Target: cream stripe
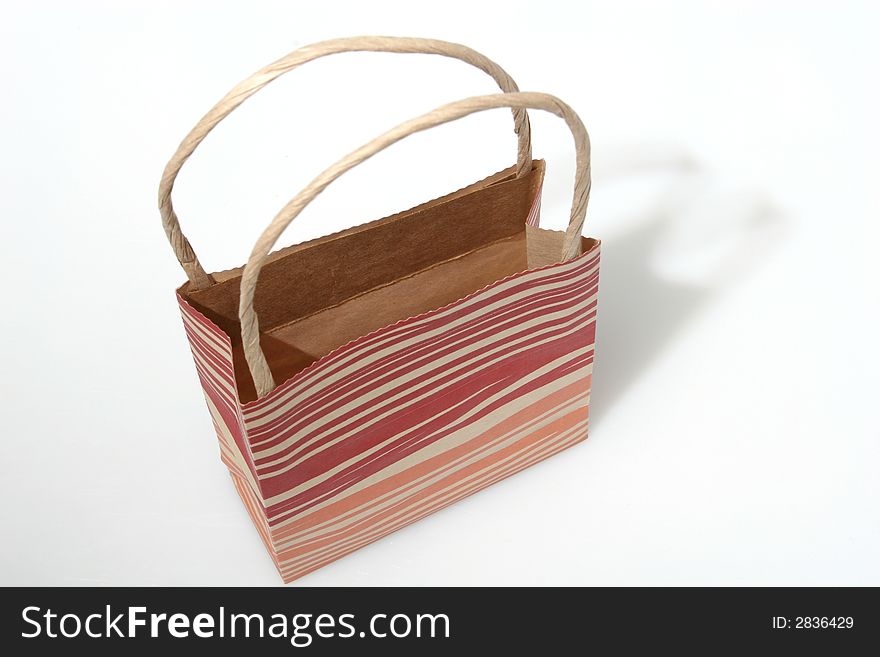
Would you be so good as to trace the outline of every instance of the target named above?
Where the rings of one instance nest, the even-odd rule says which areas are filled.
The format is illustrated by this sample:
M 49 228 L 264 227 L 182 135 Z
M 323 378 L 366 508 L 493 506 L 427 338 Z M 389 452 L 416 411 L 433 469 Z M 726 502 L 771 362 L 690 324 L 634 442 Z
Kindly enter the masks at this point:
M 218 431 L 218 437 L 225 441 L 232 453 L 231 458 L 247 480 L 249 485 L 255 493 L 258 499 L 262 498 L 256 481 L 253 476 L 245 458 L 240 451 L 235 440 L 230 431 L 212 400 L 206 394 L 205 398 L 209 409 Z
M 590 365 L 570 373 L 528 394 L 516 398 L 488 414 L 478 422 L 466 425 L 452 432 L 447 436 L 421 448 L 407 457 L 389 465 L 347 489 L 331 493 L 331 497 L 308 509 L 309 514 L 356 494 L 375 483 L 393 476 L 416 464 L 473 440 L 492 427 L 504 422 L 510 415 L 535 404 L 565 387 L 581 380 L 585 381 L 590 374 Z M 542 416 L 495 439 L 497 441 L 515 440 L 532 431 L 538 430 L 555 419 L 555 415 L 561 412 L 570 405 L 576 405 L 576 400 L 549 411 Z M 303 505 L 283 510 L 281 517 L 297 513 L 284 523 L 273 526 L 280 527 L 299 518 L 297 512 Z M 267 500 L 267 507 L 282 502 L 291 497 L 290 493 L 283 493 Z M 465 460 L 475 458 L 475 451 L 444 467 L 453 466 Z M 494 402 L 491 398 L 484 403 L 488 405 Z M 273 522 L 278 518 L 273 516 Z M 475 408 L 473 413 L 479 412 Z M 503 391 L 498 397 L 503 396 Z
M 385 346 L 382 350 L 370 357 L 370 362 L 426 339 L 434 337 L 474 318 L 508 305 L 512 306 L 531 297 L 574 283 L 581 278 L 590 278 L 598 272 L 599 262 L 597 257 L 591 266 L 576 277 L 544 284 L 507 296 L 502 295 L 505 291 L 517 286 L 544 278 L 567 275 L 570 269 L 586 264 L 580 259 L 513 277 L 500 283 L 496 283 L 497 287 L 487 288 L 468 299 L 451 304 L 440 311 L 430 311 L 414 318 L 406 319 L 409 338 L 401 340 L 394 330 L 368 345 L 370 349 Z M 282 395 L 268 404 L 243 409 L 247 423 L 253 429 L 270 422 L 285 412 L 287 406 L 309 396 L 314 389 L 312 382 L 315 373 L 304 370 L 309 376 L 305 376 Z M 365 360 L 357 348 L 333 361 L 332 367 L 339 368 L 319 383 L 323 387 L 332 384 L 353 370 L 357 370 Z M 472 310 L 451 324 L 442 325 L 432 331 L 419 331 L 419 327 L 427 323 L 441 320 L 451 314 L 468 308 Z M 485 302 L 487 296 L 500 297 L 497 301 L 482 308 L 472 307 Z M 272 412 L 256 420 L 252 416 L 267 413 L 270 407 Z M 376 332 L 383 332 L 396 325 L 391 325 Z M 343 370 L 344 366 L 352 369 Z M 333 357 L 332 353 L 325 358 Z
M 501 422 L 505 413 L 510 413 L 532 404 L 551 393 L 561 386 L 579 378 L 588 376 L 592 370 L 591 364 L 570 373 L 564 377 L 557 378 L 557 385 L 548 384 L 528 394 L 515 397 L 470 427 L 461 425 L 465 424 L 469 418 L 478 413 L 485 407 L 507 396 L 535 378 L 540 377 L 544 372 L 570 361 L 578 356 L 567 355 L 545 366 L 472 408 L 453 422 L 458 426 L 450 435 L 441 440 L 434 449 L 439 450 L 439 445 L 450 444 L 450 441 L 464 442 L 473 435 L 482 432 L 481 423 L 491 423 L 496 416 Z M 328 471 L 322 473 L 305 482 L 267 500 L 267 506 L 275 505 L 327 480 L 338 472 L 356 464 L 369 462 L 368 456 L 386 446 L 395 440 L 399 440 L 399 436 L 393 436 L 382 443 L 353 457 Z M 429 442 L 432 435 L 449 429 L 448 425 L 421 439 Z M 407 428 L 406 433 L 414 430 L 425 424 L 427 421 Z M 588 353 L 592 351 L 592 346 L 577 353 Z M 469 400 L 465 400 L 458 405 L 468 404 Z
M 559 387 L 579 378 L 589 376 L 593 366 L 589 364 L 559 379 L 557 385 L 548 384 L 524 396 L 517 397 L 470 426 L 460 426 L 440 442 L 435 444 L 434 450 L 440 451 L 442 445 L 462 443 L 484 430 L 484 426 L 494 422 L 503 421 L 505 415 L 532 404 L 555 391 Z M 368 461 L 367 457 L 390 442 L 393 438 L 369 450 L 362 452 L 351 459 L 305 482 L 267 500 L 266 505 L 270 506 L 282 502 L 323 482 L 338 472 L 357 463 Z M 455 425 L 464 425 L 468 418 L 481 411 L 484 407 L 494 403 L 534 378 L 541 376 L 543 372 L 571 360 L 570 354 L 536 371 L 532 376 L 523 378 L 516 383 L 471 409 L 460 418 L 455 421 Z M 587 354 L 592 351 L 592 346 L 582 351 Z M 379 476 L 384 476 L 389 471 L 386 467 Z M 288 509 L 284 511 L 285 515 L 296 509 Z M 431 440 L 429 435 L 421 440 Z M 343 498 L 333 498 L 332 502 Z M 445 427 L 439 431 L 449 429 Z
M 197 351 L 193 349 L 192 353 L 197 368 L 204 377 L 208 379 L 207 384 L 219 394 L 228 408 L 238 415 L 236 400 L 236 395 L 216 380 L 216 372 L 212 367 Z
M 281 572 L 287 572 L 296 567 L 301 568 L 326 558 L 349 553 L 364 544 L 372 541 L 390 533 L 399 527 L 395 525 L 394 520 L 402 521 L 410 518 L 417 519 L 437 510 L 430 502 L 439 503 L 456 501 L 467 495 L 488 485 L 486 479 L 490 479 L 507 465 L 504 475 L 508 476 L 526 467 L 522 462 L 527 460 L 536 447 L 542 448 L 532 462 L 539 460 L 548 452 L 553 453 L 553 448 L 564 443 L 570 438 L 578 437 L 579 432 L 586 428 L 588 422 L 582 422 L 574 427 L 550 438 L 560 438 L 551 445 L 546 442 L 541 443 L 520 451 L 505 460 L 450 486 L 419 502 L 419 508 L 405 507 L 399 512 L 384 520 L 382 525 L 369 527 L 357 535 L 345 541 L 300 555 L 285 563 Z M 456 488 L 452 492 L 446 493 L 450 488 Z M 471 488 L 459 489 L 470 484 Z M 311 559 L 304 558 L 313 555 Z
M 326 538 L 394 505 L 428 488 L 444 478 L 449 477 L 534 432 L 585 405 L 586 394 L 572 398 L 544 413 L 533 421 L 506 433 L 486 444 L 446 464 L 431 473 L 408 482 L 396 489 L 366 501 L 362 504 L 345 512 L 343 517 L 336 517 L 307 527 L 275 543 L 279 550 L 284 549 L 302 541 Z M 386 474 L 384 470 L 381 477 L 371 477 L 369 483 L 359 482 L 356 492 L 347 491 L 342 499 L 356 493 L 380 480 L 394 476 L 397 472 Z M 423 462 L 426 457 L 416 454 L 403 461 L 396 462 L 395 466 L 402 465 L 401 470 Z M 273 526 L 277 533 L 285 526 L 300 519 L 295 516 L 282 523 Z M 309 515 L 326 506 L 339 501 L 335 499 L 309 509 Z
M 203 367 L 204 374 L 209 377 L 211 383 L 215 389 L 229 397 L 233 404 L 233 406 L 237 406 L 237 395 L 235 389 L 223 378 L 224 374 L 216 369 L 216 366 L 207 359 L 200 349 L 191 342 L 190 344 L 192 353 L 194 358 L 199 365 Z
M 280 561 L 272 543 L 271 533 L 252 495 L 243 482 L 233 475 L 232 478 L 235 486 L 250 518 L 256 529 L 271 559 L 283 580 L 284 575 L 281 571 Z
M 344 405 L 329 413 L 322 413 L 323 407 L 335 401 L 328 397 L 322 406 L 315 406 L 304 416 L 313 418 L 309 423 L 301 427 L 300 431 L 314 431 L 316 427 L 334 422 L 336 418 L 363 403 L 363 395 L 357 393 L 366 390 L 372 398 L 392 390 L 405 381 L 437 370 L 453 360 L 468 357 L 472 360 L 481 356 L 496 353 L 514 344 L 525 345 L 534 337 L 557 330 L 568 322 L 596 301 L 595 293 L 575 306 L 565 305 L 555 312 L 543 314 L 530 320 L 517 322 L 511 328 L 498 332 L 488 325 L 483 331 L 485 336 L 476 342 L 462 347 L 461 342 L 473 339 L 473 335 L 465 332 L 453 343 L 443 347 L 450 352 L 442 356 L 436 356 L 427 351 L 418 357 L 424 363 L 416 369 L 403 372 L 414 363 L 412 358 L 400 358 L 400 365 L 382 374 L 385 378 L 397 375 L 380 387 L 375 387 L 371 365 L 374 359 L 363 359 L 359 369 L 365 382 L 345 394 L 351 399 Z M 261 441 L 253 440 L 252 444 L 259 459 L 285 450 L 296 438 L 291 437 L 279 444 L 263 448 L 262 445 L 278 437 L 277 429 L 271 437 Z M 444 370 L 431 377 L 430 382 L 445 376 L 452 370 Z M 538 332 L 528 333 L 541 323 L 547 325 Z M 470 365 L 460 363 L 455 371 L 460 371 Z M 317 386 L 312 391 L 313 396 L 326 386 Z M 518 334 L 519 338 L 512 342 L 502 342 Z M 252 436 L 256 432 L 247 424 Z M 429 341 L 425 340 L 425 347 L 430 347 Z M 491 349 L 479 352 L 487 346 Z M 525 346 L 519 353 L 529 348 Z
M 569 412 L 573 412 L 580 406 L 587 407 L 586 399 L 580 399 L 569 404 L 563 404 L 546 414 L 531 426 L 509 432 L 495 439 L 487 445 L 473 450 L 441 468 L 442 472 L 434 472 L 427 474 L 414 482 L 410 482 L 375 499 L 368 500 L 345 514 L 355 512 L 359 517 L 366 513 L 373 513 L 368 507 L 378 502 L 383 506 L 388 506 L 429 486 L 436 482 L 485 457 L 485 453 L 493 453 L 498 450 L 498 445 L 506 445 L 529 435 Z M 312 514 L 329 505 L 343 500 L 349 496 L 357 494 L 369 485 L 393 475 L 383 473 L 376 473 L 374 480 L 366 483 L 360 481 L 356 486 L 357 490 L 347 491 L 342 495 L 323 502 L 308 510 L 308 514 Z M 340 518 L 333 518 L 314 528 L 310 526 L 299 531 L 295 536 L 309 535 L 325 526 L 340 522 Z M 280 532 L 287 525 L 298 520 L 301 516 L 297 515 L 274 527 Z M 478 436 L 478 431 L 468 439 Z M 294 538 L 290 537 L 285 542 Z
M 401 372 L 411 366 L 414 358 L 402 353 L 408 347 L 429 348 L 433 339 L 454 336 L 453 340 L 442 348 L 450 353 L 440 358 L 432 356 L 429 350 L 419 355 L 418 359 L 423 361 L 421 368 L 403 374 L 408 378 L 413 378 L 456 358 L 470 354 L 486 345 L 490 345 L 506 337 L 512 336 L 534 326 L 556 319 L 563 319 L 576 310 L 569 303 L 571 295 L 583 294 L 582 288 L 590 290 L 590 284 L 585 281 L 574 288 L 560 292 L 558 296 L 550 289 L 546 290 L 548 297 L 543 300 L 545 314 L 526 323 L 522 321 L 499 333 L 492 324 L 487 322 L 477 330 L 464 330 L 469 318 L 463 318 L 454 324 L 441 327 L 435 331 L 425 333 L 403 342 L 392 342 L 388 349 L 373 355 L 362 357 L 354 367 L 327 381 L 317 383 L 310 391 L 312 398 L 327 390 L 344 376 L 352 373 L 363 382 L 346 393 L 349 398 L 348 409 L 357 404 L 357 393 L 366 389 L 372 397 L 386 391 L 401 379 Z M 277 439 L 279 431 L 273 426 L 266 427 L 271 433 L 261 440 L 256 437 L 265 432 L 248 422 L 253 447 L 260 456 L 276 453 L 285 449 L 281 444 L 261 449 L 262 445 Z M 387 378 L 398 374 L 397 379 L 390 380 L 382 389 L 372 388 L 374 379 L 371 375 L 371 365 L 388 355 L 401 354 L 395 357 L 396 364 L 381 375 Z M 322 408 L 335 400 L 325 395 L 325 399 L 310 409 L 306 415 L 326 422 L 346 411 L 341 408 L 328 415 L 322 414 Z M 474 333 L 481 333 L 484 337 L 478 342 L 465 347 L 461 344 L 475 337 Z M 282 410 L 287 412 L 299 403 L 310 403 L 307 396 L 302 402 L 298 399 Z M 550 307 L 560 308 L 554 312 L 547 312 Z M 594 296 L 581 304 L 596 300 Z M 516 317 L 511 317 L 504 321 L 514 321 Z M 526 340 L 528 336 L 523 336 L 519 342 Z M 393 360 L 385 365 L 394 364 Z
M 561 339 L 595 322 L 595 315 L 585 323 L 577 311 L 584 309 L 595 301 L 594 295 L 582 303 L 558 313 L 544 315 L 527 323 L 520 323 L 513 329 L 494 334 L 462 351 L 432 361 L 402 378 L 395 379 L 376 389 L 372 395 L 376 397 L 388 391 L 403 387 L 400 391 L 383 402 L 383 406 L 387 411 L 365 423 L 356 424 L 359 419 L 376 410 L 374 406 L 364 405 L 365 399 L 361 396 L 331 412 L 318 416 L 278 445 L 263 450 L 254 447 L 254 459 L 261 459 L 285 450 L 304 434 L 312 437 L 294 450 L 271 462 L 260 464 L 259 468 L 261 481 L 280 475 L 303 461 L 376 424 L 405 408 L 414 406 L 424 399 L 436 393 L 436 388 L 432 384 L 442 378 L 458 373 L 455 378 L 444 383 L 444 387 L 448 388 L 492 367 L 498 362 L 532 350 L 538 347 Z M 342 435 L 312 450 L 307 449 L 328 433 L 341 428 L 336 421 L 341 415 L 363 406 L 361 411 L 344 422 L 353 428 Z M 426 391 L 408 402 L 404 408 L 395 404 L 396 400 L 413 393 L 412 389 L 406 387 L 407 381 L 433 371 L 437 373 L 419 384 L 419 390 Z M 483 363 L 479 369 L 474 369 L 472 363 L 474 359 L 492 356 L 517 345 L 524 345 L 515 352 L 499 355 Z M 292 458 L 298 454 L 302 455 L 280 471 L 264 474 L 265 468 Z M 544 329 L 531 333 L 527 332 L 528 328 L 557 319 L 570 321 L 551 324 Z M 564 333 L 538 341 L 534 340 L 565 327 L 570 329 Z M 467 360 L 450 369 L 444 367 L 449 361 L 469 356 Z M 505 339 L 525 331 L 523 337 L 505 343 Z
M 211 349 L 210 345 L 200 344 L 190 339 L 190 346 L 193 353 L 198 352 L 202 359 L 207 362 L 203 353 L 209 354 L 221 361 L 225 361 L 230 369 L 230 374 L 223 373 L 217 374 L 218 378 L 218 383 L 222 383 L 225 388 L 233 391 L 225 379 L 231 376 L 233 368 L 231 350 L 216 351 Z M 213 364 L 211 364 L 211 371 L 215 373 L 219 372 Z M 220 381 L 219 377 L 224 377 Z
M 559 366 L 591 351 L 592 346 L 568 354 L 547 364 L 519 379 L 515 383 L 470 409 L 455 423 L 463 423 L 487 406 L 517 390 L 529 382 Z M 373 449 L 363 452 L 334 468 L 296 486 L 283 493 L 266 500 L 267 507 L 279 503 L 323 482 L 337 472 L 360 460 L 396 439 L 395 435 Z M 531 393 L 518 397 L 495 411 L 488 414 L 485 418 L 495 418 L 511 414 L 511 406 L 516 410 L 527 406 L 546 396 L 543 391 L 546 386 Z M 453 434 L 461 442 L 468 440 L 481 430 L 478 425 L 474 424 L 457 429 Z M 422 425 L 417 425 L 406 429 L 408 431 Z M 266 477 L 260 477 L 261 482 Z
M 191 307 L 187 305 L 186 308 L 181 308 L 181 314 L 185 323 L 189 326 L 204 340 L 210 344 L 215 346 L 218 353 L 221 353 L 228 357 L 232 355 L 230 344 L 224 342 L 215 334 L 207 329 L 194 317 L 190 315 L 188 311 Z M 216 327 L 216 325 L 206 318 L 204 319 Z
M 588 423 L 584 421 L 564 431 L 552 435 L 537 445 L 531 445 L 511 455 L 502 461 L 471 475 L 462 481 L 454 482 L 449 486 L 436 492 L 431 496 L 403 508 L 391 518 L 397 518 L 409 516 L 418 518 L 437 510 L 436 502 L 431 505 L 432 500 L 449 501 L 456 501 L 497 481 L 512 475 L 554 453 L 583 440 Z M 374 535 L 378 532 L 380 537 L 394 531 L 388 527 L 394 524 L 387 518 L 378 529 L 375 525 L 366 528 L 357 535 L 348 539 L 348 544 L 359 536 Z M 285 563 L 289 564 L 302 561 L 302 557 L 321 550 L 330 551 L 343 543 L 338 543 L 290 559 Z M 346 553 L 357 548 L 345 549 Z
M 507 297 L 499 293 L 499 288 L 494 288 L 465 301 L 452 304 L 443 311 L 431 311 L 422 315 L 402 321 L 406 323 L 406 335 L 411 336 L 402 340 L 398 330 L 379 329 L 376 333 L 386 331 L 387 335 L 382 335 L 377 339 L 369 341 L 366 348 L 372 349 L 386 347 L 386 350 L 372 356 L 370 360 L 375 360 L 383 356 L 411 345 L 426 337 L 431 337 L 492 311 L 565 286 L 574 284 L 578 279 L 594 277 L 598 271 L 598 258 L 588 270 L 572 278 L 565 278 L 561 281 L 545 282 L 531 289 Z M 266 412 L 269 407 L 273 408 L 273 413 L 278 410 L 278 405 L 290 400 L 296 395 L 311 392 L 310 383 L 315 376 L 306 376 L 281 397 L 264 406 L 245 409 L 247 415 L 258 415 Z M 339 373 L 342 367 L 357 366 L 363 359 L 362 351 L 365 347 L 362 345 L 335 360 L 331 366 L 336 368 L 331 383 L 341 377 Z M 514 277 L 510 282 L 500 284 L 506 289 L 523 283 L 540 279 L 539 273 L 545 278 L 557 278 L 571 275 L 566 271 L 554 271 L 548 276 L 546 271 L 539 270 L 532 276 Z M 448 315 L 470 307 L 471 311 L 455 321 L 455 325 L 445 324 L 430 332 L 421 329 L 425 324 L 446 318 Z M 251 420 L 256 427 L 271 420 L 275 415 L 271 414 L 266 417 Z M 472 307 L 486 301 L 487 297 L 501 297 L 495 302 L 483 308 Z
M 283 566 L 279 567 L 283 581 L 289 583 L 307 574 L 359 550 L 366 546 L 407 527 L 460 501 L 465 498 L 513 475 L 524 469 L 571 447 L 583 439 L 575 437 L 530 462 L 510 471 L 486 479 L 480 483 L 445 499 L 401 517 L 391 525 L 383 524 L 379 530 L 367 534 L 340 550 L 330 551 L 333 546 L 329 546 L 325 552 L 316 555 L 304 562 L 295 557 L 283 562 Z

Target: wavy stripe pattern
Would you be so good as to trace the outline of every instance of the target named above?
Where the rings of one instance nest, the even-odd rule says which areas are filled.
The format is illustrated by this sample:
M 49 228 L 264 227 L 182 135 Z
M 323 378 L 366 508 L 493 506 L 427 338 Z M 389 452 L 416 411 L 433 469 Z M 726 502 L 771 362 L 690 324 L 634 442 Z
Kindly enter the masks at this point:
M 598 246 L 574 260 L 529 270 L 502 280 L 446 307 L 407 319 L 362 337 L 321 358 L 262 398 L 242 405 L 235 387 L 230 337 L 178 295 L 184 325 L 220 445 L 221 458 L 283 580 L 287 583 L 586 438 L 594 347 L 599 255 Z M 538 196 L 526 222 L 536 226 L 540 200 Z

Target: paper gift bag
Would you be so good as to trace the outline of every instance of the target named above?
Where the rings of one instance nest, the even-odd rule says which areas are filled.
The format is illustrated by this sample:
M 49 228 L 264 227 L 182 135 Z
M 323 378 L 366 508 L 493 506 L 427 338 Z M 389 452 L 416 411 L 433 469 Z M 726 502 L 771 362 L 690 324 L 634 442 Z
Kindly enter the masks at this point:
M 291 581 L 586 438 L 595 331 L 600 242 L 580 237 L 590 191 L 589 142 L 585 128 L 570 107 L 550 95 L 517 92 L 516 85 L 497 65 L 461 45 L 411 39 L 363 38 L 327 42 L 298 50 L 238 85 L 191 132 L 167 167 L 160 187 L 160 208 L 168 237 L 189 279 L 177 292 L 185 329 L 220 445 L 221 458 L 285 583 Z M 245 99 L 282 73 L 316 57 L 346 50 L 425 52 L 458 57 L 491 73 L 507 93 L 473 98 L 449 104 L 403 124 L 353 152 L 322 173 L 282 209 L 261 236 L 244 268 L 206 274 L 181 231 L 169 197 L 180 167 L 210 130 Z M 512 107 L 520 140 L 517 165 L 465 188 L 393 216 L 270 253 L 281 232 L 333 179 L 407 135 L 483 110 Z M 526 109 L 542 109 L 564 118 L 574 137 L 577 163 L 574 200 L 567 232 L 538 228 L 543 162 L 532 159 Z

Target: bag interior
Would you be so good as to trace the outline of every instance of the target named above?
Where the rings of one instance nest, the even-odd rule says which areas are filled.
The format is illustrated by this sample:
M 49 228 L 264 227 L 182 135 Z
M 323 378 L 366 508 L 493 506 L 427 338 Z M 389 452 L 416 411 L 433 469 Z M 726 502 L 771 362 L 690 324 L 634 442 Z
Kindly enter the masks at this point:
M 274 377 L 279 384 L 338 347 L 384 326 L 449 304 L 503 278 L 534 267 L 558 261 L 563 233 L 526 227 L 526 219 L 544 180 L 544 161 L 535 160 L 529 173 L 517 179 L 512 167 L 458 191 L 394 215 L 274 252 L 262 269 L 255 294 L 255 308 L 261 327 L 261 344 Z M 177 291 L 186 301 L 228 334 L 232 341 L 235 376 L 242 404 L 258 398 L 242 351 L 238 309 L 242 267 L 214 274 L 215 284 L 201 290 L 191 290 L 188 282 Z

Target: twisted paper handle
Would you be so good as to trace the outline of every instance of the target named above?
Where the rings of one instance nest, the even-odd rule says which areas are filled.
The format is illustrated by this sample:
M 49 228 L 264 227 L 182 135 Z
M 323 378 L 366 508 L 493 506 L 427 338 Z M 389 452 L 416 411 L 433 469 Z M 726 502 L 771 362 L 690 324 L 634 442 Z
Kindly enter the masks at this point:
M 581 231 L 585 218 L 591 185 L 589 136 L 581 120 L 569 106 L 554 96 L 540 93 L 509 93 L 474 97 L 448 104 L 400 125 L 354 151 L 323 172 L 281 209 L 256 243 L 242 274 L 239 314 L 245 356 L 259 397 L 264 396 L 276 386 L 260 344 L 259 326 L 253 304 L 257 280 L 268 255 L 282 233 L 310 202 L 338 177 L 384 149 L 410 135 L 463 117 L 473 113 L 495 108 L 539 109 L 553 113 L 565 120 L 574 137 L 576 152 L 576 170 L 573 203 L 560 259 L 567 260 L 579 255 Z
M 253 94 L 283 74 L 313 60 L 332 54 L 357 51 L 434 54 L 459 59 L 480 69 L 490 75 L 504 92 L 518 92 L 518 87 L 511 77 L 498 65 L 481 54 L 463 45 L 436 40 L 400 37 L 351 37 L 320 42 L 296 50 L 260 70 L 236 86 L 203 117 L 181 143 L 164 170 L 159 189 L 159 207 L 164 229 L 171 245 L 194 290 L 210 286 L 214 281 L 201 265 L 189 242 L 182 232 L 171 199 L 174 182 L 183 165 L 214 127 Z M 517 177 L 526 174 L 531 166 L 530 128 L 526 111 L 516 107 L 513 112 L 518 143 Z

